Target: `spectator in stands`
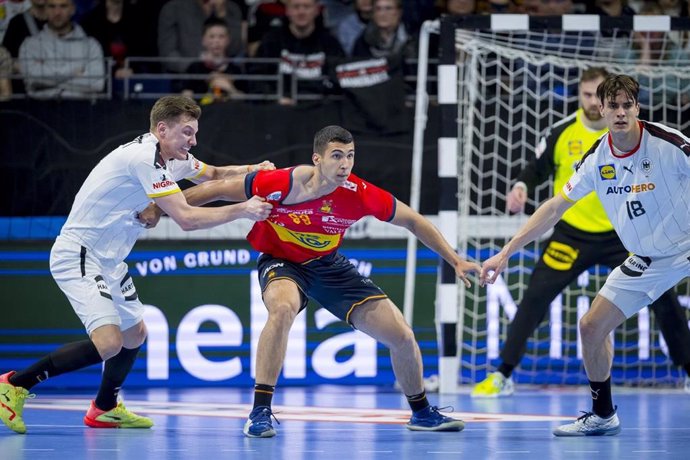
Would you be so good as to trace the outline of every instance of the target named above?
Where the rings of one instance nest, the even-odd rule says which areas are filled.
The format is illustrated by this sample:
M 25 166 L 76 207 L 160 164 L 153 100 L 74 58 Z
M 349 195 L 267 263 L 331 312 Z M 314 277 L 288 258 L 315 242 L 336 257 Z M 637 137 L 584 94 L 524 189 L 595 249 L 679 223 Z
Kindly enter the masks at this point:
M 657 0 L 662 12 L 661 14 L 675 17 L 679 17 L 681 15 L 682 5 L 682 0 Z
M 286 8 L 283 0 L 258 0 L 248 14 L 249 29 L 248 30 L 248 56 L 255 56 L 258 46 L 265 35 L 274 28 L 281 28 L 287 23 Z
M 538 8 L 538 15 L 551 16 L 560 16 L 566 14 L 573 14 L 574 8 L 572 0 L 540 0 L 540 4 Z
M 324 26 L 328 29 L 335 35 L 335 30 L 344 19 L 350 15 L 352 8 L 353 0 L 320 0 L 323 9 L 322 11 Z
M 440 15 L 471 15 L 477 13 L 477 0 L 443 0 L 443 8 Z
M 80 23 L 86 34 L 97 39 L 102 48 L 105 56 L 112 57 L 114 62 L 113 73 L 114 78 L 124 78 L 132 75 L 132 69 L 125 65 L 125 57 L 130 56 L 145 56 L 142 51 L 137 50 L 138 46 L 144 42 L 145 37 L 138 35 L 146 29 L 140 27 L 136 20 L 137 16 L 134 5 L 128 1 L 122 0 L 103 0 L 85 14 Z
M 416 49 L 415 42 L 402 23 L 402 0 L 374 0 L 372 20 L 354 44 L 352 56 L 365 57 L 381 57 L 392 58 L 396 57 L 407 58 L 416 56 Z
M 228 49 L 232 39 L 225 21 L 213 17 L 208 19 L 204 25 L 204 32 L 202 40 L 202 49 L 201 60 L 191 64 L 185 73 L 206 77 L 202 79 L 192 79 L 184 82 L 183 94 L 193 98 L 201 97 L 201 106 L 214 102 L 235 98 L 244 94 L 236 88 L 231 75 L 241 73 L 241 68 L 230 61 L 228 57 Z
M 190 64 L 189 58 L 197 58 L 201 55 L 202 47 L 203 24 L 210 16 L 225 20 L 233 40 L 230 46 L 229 52 L 231 56 L 243 55 L 245 51 L 242 36 L 242 13 L 237 4 L 229 0 L 171 0 L 163 6 L 160 13 L 158 27 L 158 47 L 159 55 L 164 58 L 176 58 L 180 60 L 172 62 L 164 62 L 164 70 L 181 73 L 185 71 Z
M 488 0 L 478 8 L 481 13 L 488 14 L 505 14 L 514 12 L 524 14 L 528 14 L 532 15 L 537 13 L 539 0 L 524 0 L 517 4 L 510 1 L 512 0 Z
M 681 17 L 683 14 L 683 5 L 687 5 L 687 1 L 683 0 L 658 0 L 658 4 L 662 15 L 667 15 L 673 17 Z M 683 47 L 683 41 L 684 31 L 672 31 L 667 34 L 669 38 L 675 41 L 679 46 Z M 635 11 L 641 13 L 643 5 Z
M 14 93 L 21 94 L 25 92 L 23 82 L 20 77 L 19 59 L 19 49 L 21 45 L 27 37 L 38 34 L 43 27 L 46 21 L 46 11 L 45 6 L 46 0 L 31 0 L 31 4 L 30 8 L 21 14 L 16 15 L 9 21 L 7 29 L 3 38 L 2 46 L 6 48 L 14 60 L 12 85 Z
M 454 16 L 459 16 L 479 14 L 479 9 L 480 3 L 476 0 L 443 0 L 439 6 L 438 15 L 440 17 L 449 15 Z M 429 39 L 429 58 L 433 59 L 438 57 L 439 49 L 439 34 L 430 34 Z M 429 72 L 435 74 L 435 66 L 429 66 Z
M 416 36 L 419 32 L 421 26 L 424 21 L 433 19 L 435 17 L 436 9 L 436 0 L 406 0 L 400 2 L 400 7 L 402 11 L 402 22 L 409 33 Z
M 630 7 L 625 0 L 596 0 L 588 5 L 587 14 L 595 14 L 603 16 L 610 16 L 614 17 L 623 16 L 631 16 L 635 14 L 635 10 Z
M 338 41 L 316 20 L 319 15 L 319 0 L 286 0 L 286 12 L 289 23 L 278 29 L 270 30 L 262 40 L 256 54 L 260 58 L 281 58 L 278 71 L 283 77 L 283 93 L 279 95 L 279 104 L 284 105 L 294 105 L 297 101 L 291 89 L 294 82 L 299 93 L 324 94 L 330 90 L 330 81 L 323 78 L 328 75 L 334 61 L 344 57 L 344 52 Z M 254 67 L 253 73 L 275 74 L 275 65 L 259 65 Z M 266 92 L 271 90 L 265 85 L 259 85 L 259 91 Z
M 12 62 L 12 58 L 9 52 L 4 47 L 0 46 L 0 101 L 10 100 L 12 93 L 11 77 L 13 73 Z
M 275 28 L 279 29 L 289 22 L 286 13 L 286 0 L 257 0 L 248 15 L 249 28 L 248 29 L 248 55 L 252 57 L 256 55 L 256 51 L 261 41 L 269 31 Z M 318 4 L 319 13 L 315 21 L 318 26 L 324 26 L 324 8 L 320 1 Z
M 46 0 L 47 22 L 43 30 L 36 35 L 27 38 L 20 47 L 19 55 L 21 68 L 28 94 L 36 98 L 85 98 L 103 91 L 105 82 L 105 68 L 102 48 L 94 38 L 88 37 L 80 26 L 72 21 L 75 9 L 73 0 Z
M 37 34 L 42 28 L 46 21 L 46 13 L 45 6 L 46 0 L 31 0 L 31 7 L 21 14 L 15 15 L 9 22 L 8 27 L 2 41 L 2 46 L 6 48 L 14 58 L 18 57 L 20 46 L 26 37 Z
M 607 60 L 611 58 L 630 46 L 629 40 L 630 36 L 629 32 L 618 29 L 602 29 L 599 33 L 600 36 L 596 45 L 596 54 L 600 59 Z M 633 16 L 637 13 L 630 7 L 625 0 L 596 0 L 592 3 L 589 3 L 586 13 L 612 17 Z
M 660 31 L 634 31 L 633 36 L 632 47 L 622 50 L 620 57 L 639 66 L 641 71 L 637 78 L 640 84 L 639 100 L 642 104 L 657 105 L 662 102 L 670 102 L 679 98 L 682 105 L 690 102 L 690 78 L 684 78 L 670 73 L 654 72 L 653 67 L 660 64 L 675 66 L 687 66 L 690 61 L 690 52 L 681 48 L 675 41 L 671 40 L 666 32 Z M 642 7 L 640 15 L 663 15 L 663 11 L 657 2 L 647 2 Z
M 16 16 L 21 14 L 26 10 L 30 9 L 31 5 L 30 0 L 0 0 L 0 40 L 2 40 L 6 31 L 10 21 Z
M 354 44 L 356 40 L 363 32 L 370 20 L 373 12 L 373 0 L 355 0 L 352 6 L 353 8 L 349 15 L 339 22 L 333 30 L 336 37 L 339 41 L 344 50 L 348 56 L 352 55 Z

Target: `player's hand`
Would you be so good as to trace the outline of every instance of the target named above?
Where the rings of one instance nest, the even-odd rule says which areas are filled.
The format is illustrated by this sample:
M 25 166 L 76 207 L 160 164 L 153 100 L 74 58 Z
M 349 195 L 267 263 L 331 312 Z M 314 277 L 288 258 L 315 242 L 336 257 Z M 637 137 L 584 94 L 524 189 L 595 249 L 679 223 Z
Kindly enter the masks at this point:
M 513 187 L 506 197 L 506 206 L 508 211 L 513 214 L 520 213 L 524 212 L 524 209 L 527 198 L 527 194 L 525 188 L 521 186 L 513 186 Z
M 244 207 L 244 217 L 256 221 L 262 221 L 269 217 L 273 206 L 271 203 L 267 202 L 265 198 L 257 196 L 252 196 L 251 198 L 242 204 Z
M 143 211 L 139 212 L 136 216 L 139 222 L 146 228 L 152 228 L 156 226 L 164 212 L 152 201 Z
M 481 269 L 479 264 L 465 260 L 460 260 L 455 264 L 455 268 L 456 276 L 463 281 L 466 288 L 471 288 L 471 283 L 467 277 L 467 274 L 471 272 L 474 273 L 479 273 Z
M 493 284 L 501 273 L 507 266 L 508 258 L 506 254 L 502 251 L 482 263 L 480 274 L 480 285 L 484 286 L 486 284 Z
M 276 168 L 274 164 L 270 161 L 266 160 L 262 162 L 257 164 L 251 165 L 249 165 L 249 172 L 253 172 L 263 170 L 275 170 Z

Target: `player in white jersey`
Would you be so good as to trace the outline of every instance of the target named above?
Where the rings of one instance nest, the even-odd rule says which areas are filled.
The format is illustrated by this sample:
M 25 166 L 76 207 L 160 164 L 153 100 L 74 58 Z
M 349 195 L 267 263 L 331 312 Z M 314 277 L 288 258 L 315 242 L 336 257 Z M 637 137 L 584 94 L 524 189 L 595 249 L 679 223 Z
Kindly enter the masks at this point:
M 632 78 L 624 75 L 610 75 L 597 89 L 601 112 L 610 131 L 596 142 L 576 167 L 576 171 L 558 194 L 543 204 L 499 253 L 484 262 L 480 277 L 481 282 L 493 283 L 500 272 L 506 268 L 510 255 L 552 227 L 575 202 L 593 191 L 597 194 L 609 218 L 625 247 L 633 254 L 611 273 L 579 324 L 585 368 L 589 380 L 593 404 L 592 409 L 573 423 L 561 426 L 553 431 L 556 436 L 614 435 L 620 432 L 620 422 L 612 402 L 610 376 L 613 352 L 608 336 L 616 327 L 690 274 L 690 140 L 678 131 L 653 123 L 639 120 L 639 83 Z
M 140 347 L 146 338 L 146 328 L 142 318 L 143 308 L 124 260 L 149 222 L 139 216 L 152 201 L 185 230 L 207 228 L 242 218 L 262 220 L 269 216 L 272 205 L 255 197 L 243 203 L 213 208 L 190 207 L 176 182 L 184 177 L 195 182 L 243 176 L 250 171 L 275 168 L 269 161 L 254 165 L 215 167 L 197 160 L 188 151 L 196 145 L 196 136 L 201 109 L 193 100 L 182 96 L 166 96 L 155 102 L 150 115 L 150 132 L 110 152 L 93 169 L 78 192 L 70 213 L 51 251 L 50 268 L 54 279 L 66 295 L 85 327 L 90 338 L 65 345 L 23 370 L 0 375 L 0 419 L 16 433 L 26 433 L 26 428 L 22 416 L 24 402 L 33 386 L 49 378 L 105 361 L 101 385 L 84 418 L 85 425 L 102 428 L 150 428 L 153 423 L 151 419 L 132 413 L 117 398 L 121 386 L 132 367 Z

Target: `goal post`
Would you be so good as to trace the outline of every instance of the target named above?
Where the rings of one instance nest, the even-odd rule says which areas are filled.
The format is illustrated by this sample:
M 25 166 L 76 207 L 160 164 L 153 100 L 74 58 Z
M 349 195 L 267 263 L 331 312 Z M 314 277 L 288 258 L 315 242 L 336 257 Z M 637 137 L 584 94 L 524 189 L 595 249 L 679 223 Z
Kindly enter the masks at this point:
M 633 54 L 635 32 L 655 31 L 654 40 L 670 41 L 684 38 L 690 28 L 689 18 L 652 17 L 612 18 L 584 15 L 567 15 L 560 17 L 530 17 L 526 15 L 493 15 L 442 18 L 440 24 L 440 47 L 438 79 L 441 132 L 439 147 L 439 179 L 442 191 L 439 216 L 440 227 L 447 239 L 456 242 L 459 253 L 477 261 L 485 260 L 501 248 L 526 219 L 526 215 L 508 216 L 504 203 L 519 171 L 530 161 L 539 138 L 549 127 L 577 109 L 577 86 L 581 70 L 594 66 L 606 67 L 611 72 L 635 75 L 641 83 L 641 119 L 660 122 L 689 134 L 690 128 L 690 60 L 680 57 L 671 62 L 661 60 L 639 63 Z M 496 366 L 498 351 L 541 249 L 541 240 L 529 245 L 512 258 L 508 269 L 496 284 L 482 289 L 475 283 L 468 290 L 456 282 L 452 267 L 441 261 L 436 298 L 436 317 L 439 348 L 439 392 L 456 393 L 459 384 L 475 384 Z M 529 340 L 526 355 L 514 375 L 518 383 L 586 383 L 577 328 L 577 323 L 607 276 L 607 269 L 593 266 L 552 302 L 548 322 L 543 322 Z M 615 384 L 660 385 L 676 383 L 681 373 L 670 360 L 655 320 L 645 309 L 611 334 L 615 352 L 612 377 Z M 530 192 L 529 211 L 554 193 L 549 182 Z M 686 281 L 677 288 L 686 307 L 690 289 Z

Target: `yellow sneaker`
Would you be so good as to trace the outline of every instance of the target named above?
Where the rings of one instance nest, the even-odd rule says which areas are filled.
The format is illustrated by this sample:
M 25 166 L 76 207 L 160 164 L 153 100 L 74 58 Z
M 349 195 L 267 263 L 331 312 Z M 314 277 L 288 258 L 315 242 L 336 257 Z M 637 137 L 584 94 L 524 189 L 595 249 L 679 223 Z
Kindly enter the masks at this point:
M 24 388 L 12 385 L 8 379 L 16 372 L 12 371 L 7 373 L 0 375 L 0 418 L 5 425 L 17 433 L 22 434 L 26 433 L 26 427 L 23 418 L 23 409 L 26 398 L 32 399 L 36 396 L 30 393 Z
M 499 372 L 494 372 L 489 374 L 486 379 L 476 385 L 472 390 L 471 397 L 480 398 L 494 398 L 508 396 L 512 395 L 514 392 L 514 384 L 511 377 L 506 378 L 504 375 Z
M 128 410 L 121 401 L 116 407 L 108 411 L 103 411 L 96 406 L 94 401 L 91 401 L 91 404 L 84 418 L 84 422 L 87 426 L 95 428 L 149 428 L 153 426 L 153 421 L 149 418 L 138 415 Z

